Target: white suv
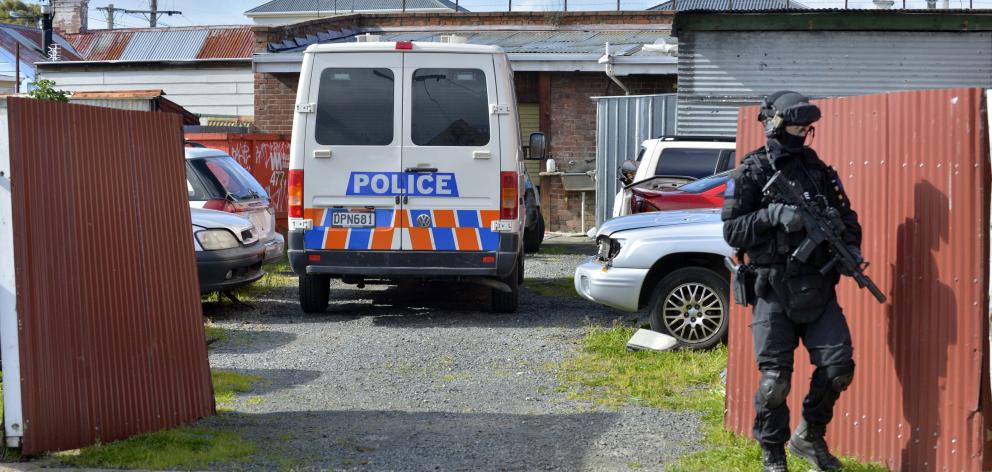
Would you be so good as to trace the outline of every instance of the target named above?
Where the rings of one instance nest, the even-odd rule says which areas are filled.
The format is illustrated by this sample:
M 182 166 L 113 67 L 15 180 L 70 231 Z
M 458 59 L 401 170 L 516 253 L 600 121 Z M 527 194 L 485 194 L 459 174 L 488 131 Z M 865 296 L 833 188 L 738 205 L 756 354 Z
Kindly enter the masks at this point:
M 625 162 L 619 174 L 624 187 L 635 185 L 653 190 L 670 190 L 690 182 L 731 169 L 736 167 L 735 139 L 731 137 L 676 136 L 645 140 L 635 160 Z M 617 193 L 613 209 L 613 217 L 630 214 L 630 193 L 626 188 Z M 636 167 L 636 172 L 631 177 L 632 167 Z

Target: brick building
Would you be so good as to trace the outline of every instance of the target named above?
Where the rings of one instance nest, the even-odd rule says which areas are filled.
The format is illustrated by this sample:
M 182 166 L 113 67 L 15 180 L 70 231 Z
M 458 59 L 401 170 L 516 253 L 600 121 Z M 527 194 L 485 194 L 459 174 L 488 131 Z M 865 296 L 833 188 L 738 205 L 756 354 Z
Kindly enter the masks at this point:
M 523 137 L 534 131 L 544 132 L 548 138 L 549 150 L 561 169 L 567 168 L 569 160 L 595 159 L 596 104 L 590 97 L 624 94 L 624 89 L 605 74 L 604 64 L 599 62 L 609 43 L 615 76 L 631 94 L 671 93 L 675 91 L 677 59 L 664 50 L 670 37 L 672 13 L 660 11 L 621 12 L 408 13 L 404 14 L 354 15 L 316 20 L 287 26 L 256 26 L 256 54 L 252 62 L 255 75 L 255 126 L 264 132 L 290 133 L 303 50 L 312 43 L 354 42 L 357 35 L 368 33 L 379 35 L 382 41 L 412 40 L 436 41 L 440 35 L 453 34 L 465 37 L 469 43 L 498 45 L 506 50 L 514 70 L 519 113 Z M 550 231 L 580 231 L 581 198 L 573 192 L 565 192 L 557 178 L 545 178 L 540 181 L 543 211 Z M 595 222 L 594 198 L 587 198 L 586 221 Z M 530 161 L 531 176 L 544 164 Z

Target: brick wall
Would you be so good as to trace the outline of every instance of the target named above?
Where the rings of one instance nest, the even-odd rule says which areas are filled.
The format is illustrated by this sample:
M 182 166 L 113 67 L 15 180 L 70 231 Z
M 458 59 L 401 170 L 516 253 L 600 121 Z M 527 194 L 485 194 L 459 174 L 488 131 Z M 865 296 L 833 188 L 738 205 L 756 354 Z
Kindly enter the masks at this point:
M 559 170 L 565 170 L 570 159 L 595 159 L 596 145 L 596 103 L 589 97 L 600 96 L 623 95 L 623 90 L 602 73 L 552 73 L 551 86 L 551 128 L 549 132 L 549 152 L 556 161 Z M 566 192 L 558 179 L 543 178 L 541 191 L 546 195 L 543 211 L 549 231 L 578 232 L 583 231 L 581 216 L 581 194 L 577 192 Z M 618 78 L 630 89 L 631 94 L 671 93 L 675 91 L 676 76 L 659 76 L 639 75 Z M 595 224 L 595 195 L 590 191 L 586 197 L 586 208 L 585 231 Z
M 296 96 L 299 80 L 299 74 L 280 74 L 256 73 L 254 84 L 255 110 L 255 127 L 265 133 L 290 133 L 292 129 Z

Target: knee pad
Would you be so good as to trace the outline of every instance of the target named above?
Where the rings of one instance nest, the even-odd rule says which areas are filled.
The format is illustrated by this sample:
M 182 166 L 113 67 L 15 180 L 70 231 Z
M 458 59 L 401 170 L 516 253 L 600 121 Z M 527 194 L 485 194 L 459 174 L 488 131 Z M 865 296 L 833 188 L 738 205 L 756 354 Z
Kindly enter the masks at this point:
M 854 363 L 835 366 L 826 366 L 826 372 L 827 376 L 830 381 L 831 388 L 838 393 L 846 390 L 852 382 L 854 373 Z
M 776 408 L 784 404 L 791 388 L 791 372 L 775 371 L 762 371 L 762 377 L 759 386 L 758 394 L 765 408 L 772 409 Z

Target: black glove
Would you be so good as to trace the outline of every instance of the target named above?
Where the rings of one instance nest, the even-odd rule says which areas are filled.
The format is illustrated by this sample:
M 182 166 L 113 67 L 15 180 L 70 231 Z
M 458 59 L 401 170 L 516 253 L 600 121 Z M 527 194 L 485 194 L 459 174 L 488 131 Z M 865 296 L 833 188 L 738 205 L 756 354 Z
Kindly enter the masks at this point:
M 770 203 L 767 209 L 770 222 L 774 225 L 781 226 L 788 232 L 795 232 L 804 228 L 802 215 L 796 206 L 780 203 Z

